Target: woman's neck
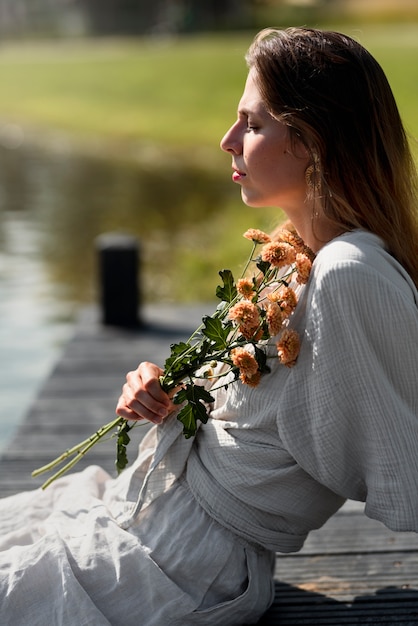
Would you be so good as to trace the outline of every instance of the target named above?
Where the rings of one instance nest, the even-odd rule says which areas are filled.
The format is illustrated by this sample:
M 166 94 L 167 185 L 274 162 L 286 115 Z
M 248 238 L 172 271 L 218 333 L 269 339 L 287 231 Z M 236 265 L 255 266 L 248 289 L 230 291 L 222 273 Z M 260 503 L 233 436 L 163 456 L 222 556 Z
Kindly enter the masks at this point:
M 315 253 L 316 253 L 327 243 L 344 232 L 344 230 L 333 223 L 326 217 L 322 214 L 307 215 L 288 216 L 299 235 L 307 246 Z

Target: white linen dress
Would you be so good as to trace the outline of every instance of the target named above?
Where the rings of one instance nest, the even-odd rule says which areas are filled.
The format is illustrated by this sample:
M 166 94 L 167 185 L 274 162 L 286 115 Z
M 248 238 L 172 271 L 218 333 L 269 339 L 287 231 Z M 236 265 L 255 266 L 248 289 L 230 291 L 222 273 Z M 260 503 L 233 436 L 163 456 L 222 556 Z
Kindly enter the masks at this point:
M 237 383 L 217 392 L 210 418 L 193 439 L 185 440 L 175 414 L 145 436 L 136 462 L 115 480 L 96 465 L 60 479 L 45 491 L 27 492 L 0 500 L 0 621 L 3 626 L 138 626 L 237 625 L 256 623 L 273 599 L 272 576 L 275 552 L 299 551 L 309 531 L 320 526 L 349 498 L 366 502 L 366 513 L 394 530 L 418 531 L 418 408 L 417 385 L 418 359 L 418 292 L 403 268 L 386 252 L 377 236 L 357 230 L 329 242 L 317 256 L 309 283 L 304 289 L 291 323 L 302 335 L 301 351 L 295 368 L 285 368 L 275 361 L 256 389 Z

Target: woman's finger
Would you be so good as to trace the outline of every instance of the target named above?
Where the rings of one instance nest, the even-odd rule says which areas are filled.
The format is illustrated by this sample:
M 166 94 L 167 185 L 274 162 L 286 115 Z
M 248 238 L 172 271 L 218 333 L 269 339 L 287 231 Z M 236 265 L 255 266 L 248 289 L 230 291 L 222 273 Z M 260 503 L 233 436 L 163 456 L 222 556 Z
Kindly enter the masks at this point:
M 125 419 L 134 420 L 146 419 L 154 423 L 160 423 L 168 414 L 173 407 L 170 399 L 161 387 L 159 380 L 162 370 L 157 366 L 151 363 L 143 362 L 135 371 L 129 372 L 126 377 L 126 382 L 122 389 L 122 393 L 117 404 L 116 413 Z

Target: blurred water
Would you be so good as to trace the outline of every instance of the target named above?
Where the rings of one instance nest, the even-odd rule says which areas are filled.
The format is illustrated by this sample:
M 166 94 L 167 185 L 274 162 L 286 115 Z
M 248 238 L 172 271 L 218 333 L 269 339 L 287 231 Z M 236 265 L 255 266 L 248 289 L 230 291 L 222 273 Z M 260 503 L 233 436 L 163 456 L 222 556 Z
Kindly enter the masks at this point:
M 68 317 L 65 303 L 57 299 L 38 253 L 38 241 L 39 233 L 36 226 L 25 212 L 2 212 L 2 246 L 0 246 L 0 451 L 6 446 L 28 409 L 33 398 L 59 355 L 63 344 L 71 334 L 72 325 Z

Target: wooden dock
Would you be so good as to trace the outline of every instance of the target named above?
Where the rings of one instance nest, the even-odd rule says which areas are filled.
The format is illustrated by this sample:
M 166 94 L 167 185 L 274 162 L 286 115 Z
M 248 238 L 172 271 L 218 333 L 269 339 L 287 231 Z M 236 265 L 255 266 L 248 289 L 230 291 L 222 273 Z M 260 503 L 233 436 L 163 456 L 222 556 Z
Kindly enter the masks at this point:
M 278 555 L 276 570 L 276 596 L 274 604 L 261 621 L 260 625 L 300 626 L 390 625 L 418 626 L 418 536 L 413 533 L 392 533 L 381 524 L 364 517 L 362 504 L 348 503 L 320 530 L 312 532 L 302 552 L 291 555 Z M 145 307 L 143 329 L 132 331 L 101 325 L 97 319 L 98 313 L 95 309 L 83 311 L 73 337 L 65 348 L 62 356 L 45 382 L 26 419 L 0 460 L 0 497 L 38 486 L 43 479 L 31 479 L 31 471 L 96 430 L 99 426 L 113 418 L 115 406 L 127 371 L 136 367 L 140 360 L 151 360 L 162 363 L 172 342 L 187 338 L 208 308 L 203 306 L 177 307 Z M 110 472 L 114 472 L 114 440 L 97 446 L 76 468 L 97 462 Z M 146 426 L 134 430 L 133 439 L 140 438 Z M 136 445 L 134 440 L 128 450 L 134 458 Z

